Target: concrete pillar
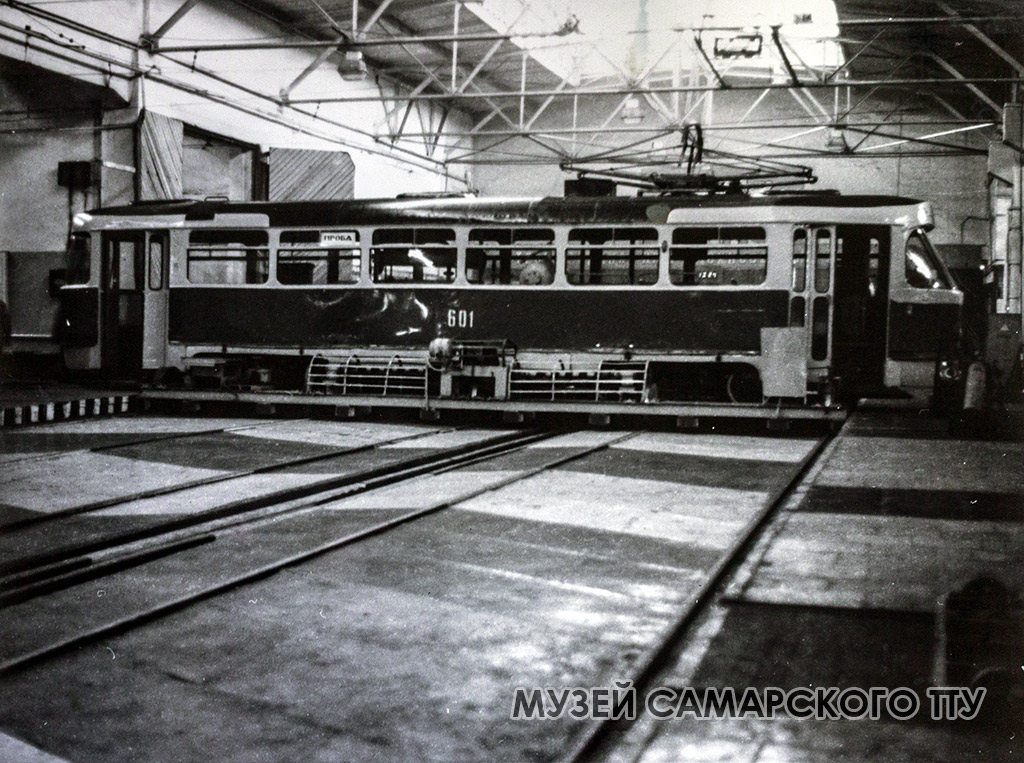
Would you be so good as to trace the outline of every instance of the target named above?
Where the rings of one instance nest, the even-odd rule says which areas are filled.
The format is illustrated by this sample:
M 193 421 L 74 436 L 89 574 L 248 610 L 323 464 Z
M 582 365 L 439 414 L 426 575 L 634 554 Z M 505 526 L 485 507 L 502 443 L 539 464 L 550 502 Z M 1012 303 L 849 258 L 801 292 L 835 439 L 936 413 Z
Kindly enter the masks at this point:
M 1022 197 L 1024 194 L 1022 172 L 1022 152 L 1024 145 L 1022 106 L 1019 102 L 1004 105 L 1004 141 L 1014 149 L 1012 193 L 1008 217 L 1008 230 L 1006 276 L 1006 295 L 1005 312 L 1017 315 L 1021 314 L 1022 294 L 1021 264 L 1024 245 L 1022 241 Z

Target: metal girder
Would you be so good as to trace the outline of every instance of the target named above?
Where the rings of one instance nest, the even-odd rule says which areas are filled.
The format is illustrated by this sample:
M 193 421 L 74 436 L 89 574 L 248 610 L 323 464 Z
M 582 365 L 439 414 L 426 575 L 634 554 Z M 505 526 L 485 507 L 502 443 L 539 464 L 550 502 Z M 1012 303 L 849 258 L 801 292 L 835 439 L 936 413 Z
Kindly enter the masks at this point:
M 935 92 L 930 91 L 925 94 L 935 101 L 948 112 L 960 119 L 966 119 L 965 115 L 953 106 L 950 103 Z
M 863 27 L 886 26 L 894 26 L 947 24 L 981 23 L 997 21 L 1020 21 L 1020 15 L 947 16 L 909 17 L 887 17 L 839 20 L 839 26 L 858 26 Z
M 326 48 L 320 52 L 308 66 L 288 85 L 280 90 L 279 95 L 281 102 L 288 102 L 290 93 L 310 75 L 317 69 L 332 55 L 337 51 L 337 47 L 333 48 Z M 339 37 L 337 41 L 339 45 L 344 43 L 345 37 Z
M 786 90 L 792 98 L 804 109 L 811 118 L 819 120 L 823 117 L 827 120 L 831 118 L 830 117 L 827 112 L 821 113 L 817 113 L 806 103 L 800 97 L 803 88 L 791 88 Z M 819 109 L 821 108 L 819 104 Z
M 578 87 L 570 90 L 556 88 L 532 90 L 479 91 L 472 93 L 426 93 L 416 96 L 416 100 L 492 100 L 498 98 L 543 98 L 553 95 L 557 97 L 592 96 L 611 96 L 635 93 L 639 90 L 656 94 L 716 92 L 723 89 L 716 85 L 649 86 L 641 88 L 634 85 L 587 89 Z M 850 87 L 917 87 L 940 84 L 955 84 L 967 86 L 977 84 L 1024 84 L 1024 76 L 998 77 L 964 77 L 960 75 L 953 79 L 946 77 L 924 77 L 890 78 L 833 82 L 809 82 L 802 85 L 802 89 L 822 89 L 827 90 Z M 296 99 L 291 102 L 298 104 L 361 102 L 377 100 L 375 96 L 343 96 L 318 98 Z M 759 91 L 763 89 L 792 89 L 792 84 L 753 82 L 742 84 L 731 84 L 728 88 L 732 91 Z
M 875 44 L 884 34 L 886 30 L 884 28 L 879 30 L 872 38 L 862 45 L 860 49 L 835 69 L 823 77 L 823 81 L 827 82 L 850 67 L 852 63 Z
M 199 0 L 186 0 L 155 32 L 148 34 L 143 34 L 139 43 L 144 47 L 151 50 L 156 48 L 161 38 L 172 28 L 197 4 Z
M 888 143 L 878 144 L 871 146 L 865 147 L 863 151 L 875 150 L 913 142 L 918 143 L 943 147 L 953 147 L 953 144 L 934 141 L 934 138 L 980 129 L 994 125 L 994 123 L 973 125 L 928 134 L 921 136 L 903 137 Z M 971 149 L 963 147 L 966 150 L 974 151 L 977 149 Z M 987 153 L 987 150 L 982 152 L 979 148 L 978 152 Z M 884 134 L 878 133 L 884 137 L 887 137 Z
M 792 129 L 811 131 L 818 131 L 830 128 L 844 128 L 851 126 L 866 128 L 877 126 L 879 122 L 866 120 L 855 122 L 840 122 L 825 124 L 795 121 L 777 122 L 725 123 L 703 126 L 703 131 L 707 133 L 733 131 L 758 131 Z M 651 134 L 682 129 L 685 125 L 668 126 L 664 127 L 630 126 L 626 125 L 614 127 L 604 126 L 546 128 L 537 132 L 549 137 L 570 136 L 575 133 L 583 135 L 602 134 Z M 900 122 L 905 126 L 966 125 L 971 125 L 983 127 L 994 124 L 992 119 L 977 120 L 967 119 L 923 119 Z M 463 139 L 476 136 L 489 138 L 506 137 L 523 137 L 524 130 L 502 130 L 448 133 L 450 137 L 459 137 Z M 405 133 L 406 137 L 423 137 L 416 133 Z
M 865 133 L 869 135 L 876 135 L 880 137 L 893 139 L 894 143 L 884 144 L 878 148 L 886 147 L 908 142 L 955 150 L 964 153 L 968 153 L 980 155 L 988 155 L 988 149 L 975 149 L 968 147 L 932 140 L 925 137 L 916 137 L 899 135 L 881 132 L 876 130 L 869 133 L 858 128 L 846 128 L 856 132 Z M 866 152 L 870 148 L 866 148 L 861 150 Z
M 1002 108 L 976 85 L 973 80 L 966 78 L 954 67 L 941 57 L 933 53 L 926 53 L 926 55 L 937 63 L 955 78 L 958 83 L 962 84 L 974 94 L 977 98 L 985 103 L 998 114 L 1002 114 Z
M 421 60 L 419 56 L 406 45 L 402 45 L 402 50 L 419 65 L 428 78 L 435 83 L 442 92 L 442 101 L 456 97 L 471 97 L 478 94 L 474 93 L 452 93 L 444 82 L 437 74 L 432 67 Z M 499 115 L 513 128 L 517 125 L 507 116 L 499 105 L 491 100 L 482 90 L 479 95 L 494 108 L 498 110 Z M 410 102 L 418 102 L 422 100 L 438 100 L 429 98 L 424 95 L 419 95 L 414 98 L 409 98 Z M 480 87 L 474 84 L 474 90 L 480 91 Z
M 802 85 L 783 47 L 779 34 L 779 26 L 774 24 L 771 28 L 771 33 L 772 39 L 777 49 L 794 86 L 800 88 Z
M 403 107 L 406 111 L 406 120 L 408 115 L 408 111 L 414 102 L 407 97 L 400 94 L 396 87 L 396 93 L 391 100 L 396 104 L 389 109 L 382 91 L 381 101 L 385 108 L 385 114 L 383 120 L 375 125 L 374 132 L 378 131 L 382 125 L 387 125 L 389 132 L 389 137 L 395 140 L 400 133 L 401 135 L 401 129 L 396 130 L 392 122 L 393 118 Z M 410 96 L 414 97 L 429 85 L 432 81 L 431 77 L 426 77 L 414 88 L 410 92 Z M 405 119 L 401 122 L 404 126 Z
M 629 95 L 641 95 L 648 104 L 662 119 L 665 125 L 673 125 L 676 120 L 666 104 L 656 94 L 651 92 L 644 84 L 664 58 L 675 49 L 677 42 L 670 44 L 659 56 L 652 58 L 651 62 L 636 77 L 632 77 L 620 64 L 609 57 L 606 52 L 594 43 L 589 41 L 589 47 L 598 54 L 612 67 L 621 83 L 625 86 L 632 88 Z M 562 90 L 562 83 L 558 89 Z
M 300 40 L 292 41 L 238 42 L 168 46 L 159 46 L 158 51 L 162 53 L 194 53 L 209 52 L 308 49 L 316 49 L 335 46 L 336 42 L 330 41 Z M 354 48 L 382 46 L 393 46 L 449 44 L 459 42 L 482 42 L 512 40 L 512 36 L 493 33 L 481 33 L 455 36 L 451 35 L 416 35 L 372 38 L 350 39 L 347 44 Z
M 547 98 L 535 111 L 531 118 L 526 122 L 524 126 L 526 129 L 530 129 L 534 123 L 550 105 L 554 100 L 556 96 L 552 95 Z M 569 79 L 567 78 L 562 80 L 558 88 L 561 89 L 568 85 Z
M 704 49 L 699 33 L 693 35 L 694 46 L 705 62 L 710 71 L 716 78 L 719 84 L 719 88 L 724 89 L 731 87 L 724 79 L 718 71 Z
M 906 94 L 901 94 L 900 98 L 893 108 L 888 111 L 883 118 L 868 131 L 860 130 L 854 130 L 865 136 L 850 149 L 850 153 L 854 153 L 863 144 L 874 134 L 887 123 L 890 118 L 901 111 L 907 99 Z
M 372 13 L 370 17 L 356 33 L 356 37 L 363 37 L 377 22 L 381 18 L 393 1 L 394 0 L 383 0 Z M 353 21 L 356 22 L 356 11 L 354 11 Z M 357 6 L 359 0 L 353 0 Z M 355 22 L 353 28 L 356 29 Z
M 454 68 L 453 71 L 453 92 L 459 93 L 464 92 L 467 87 L 472 83 L 477 76 L 490 61 L 500 48 L 504 41 L 495 41 L 480 59 L 475 66 L 459 85 L 455 88 Z M 453 52 L 453 65 L 455 60 Z
M 964 21 L 963 25 L 966 30 L 1005 61 L 1019 74 L 1024 73 L 1024 66 L 1013 56 L 972 23 Z M 942 10 L 945 13 L 951 17 L 958 18 L 957 12 L 948 5 L 940 0 L 937 4 Z
M 891 70 L 889 76 L 883 82 L 872 87 L 867 93 L 860 97 L 856 103 L 851 106 L 848 100 L 847 109 L 840 114 L 837 114 L 837 121 L 841 119 L 845 119 L 864 103 L 865 103 L 880 89 L 887 83 L 895 79 L 898 72 L 909 62 L 915 57 L 915 53 L 912 52 L 899 61 Z

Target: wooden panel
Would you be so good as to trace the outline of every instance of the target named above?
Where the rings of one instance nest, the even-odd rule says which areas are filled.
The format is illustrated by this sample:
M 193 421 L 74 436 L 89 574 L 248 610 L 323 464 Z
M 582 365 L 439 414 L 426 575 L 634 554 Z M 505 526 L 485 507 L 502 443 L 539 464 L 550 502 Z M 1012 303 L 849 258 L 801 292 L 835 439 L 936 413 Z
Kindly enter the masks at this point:
M 179 121 L 153 112 L 145 111 L 140 124 L 139 144 L 140 148 L 140 179 L 139 200 L 176 199 L 182 197 L 183 140 L 183 124 Z
M 341 152 L 295 149 L 271 148 L 269 155 L 269 200 L 319 200 L 346 199 L 354 197 L 354 163 L 347 153 Z

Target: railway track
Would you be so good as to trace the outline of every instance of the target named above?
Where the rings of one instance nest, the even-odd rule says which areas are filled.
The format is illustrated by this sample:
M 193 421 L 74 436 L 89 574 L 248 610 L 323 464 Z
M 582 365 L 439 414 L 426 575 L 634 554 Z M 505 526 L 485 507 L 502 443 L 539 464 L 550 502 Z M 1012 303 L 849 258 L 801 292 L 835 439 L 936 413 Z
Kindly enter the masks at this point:
M 650 441 L 671 436 L 627 432 L 580 438 L 570 447 L 542 442 L 558 433 L 529 432 L 388 471 L 373 477 L 268 505 L 250 514 L 222 518 L 88 554 L 89 566 L 28 582 L 4 604 L 8 625 L 0 625 L 0 679 L 14 679 L 33 665 L 48 671 L 89 652 L 76 649 L 92 643 L 138 652 L 138 640 L 151 643 L 155 629 L 133 630 L 176 612 L 182 616 L 160 621 L 160 640 L 173 639 L 182 622 L 209 622 L 210 612 L 237 615 L 239 606 L 251 606 L 282 586 L 315 610 L 323 589 L 299 593 L 325 573 L 353 602 L 361 599 L 367 569 L 388 579 L 380 581 L 387 609 L 375 609 L 372 599 L 343 620 L 342 634 L 361 633 L 368 623 L 351 619 L 373 611 L 383 623 L 423 624 L 427 611 L 415 616 L 401 605 L 402 586 L 391 579 L 407 568 L 431 591 L 453 586 L 473 601 L 490 595 L 504 618 L 513 618 L 523 606 L 541 634 L 545 617 L 582 615 L 584 625 L 606 608 L 609 624 L 635 611 L 645 627 L 608 642 L 565 642 L 557 634 L 551 648 L 578 673 L 561 674 L 582 687 L 631 679 L 640 697 L 685 639 L 690 626 L 824 448 L 828 438 L 801 446 L 801 456 L 752 476 L 754 451 L 730 468 L 735 489 L 772 485 L 749 518 L 728 528 L 728 543 L 687 563 L 677 547 L 647 552 L 648 545 L 658 545 L 653 528 L 621 545 L 621 536 L 593 535 L 601 522 L 581 520 L 582 536 L 569 531 L 555 514 L 543 523 L 524 522 L 507 513 L 477 513 L 480 502 L 517 505 L 515 494 L 539 490 L 538 509 L 561 498 L 544 494 L 544 485 L 558 485 L 572 474 L 571 484 L 591 474 L 635 474 L 640 484 L 680 465 L 688 475 L 674 475 L 681 486 L 716 467 L 700 448 L 685 450 L 681 461 L 672 461 L 675 444 Z M 474 711 L 473 724 L 487 724 L 487 736 L 508 735 L 509 740 L 531 739 L 528 754 L 537 759 L 590 760 L 608 751 L 624 728 L 617 723 L 569 721 L 554 727 L 508 721 L 508 708 Z M 412 510 L 390 501 L 397 492 L 421 490 L 427 475 L 450 476 L 448 495 Z M 177 570 L 195 570 L 196 581 L 175 586 L 163 584 Z M 445 656 L 466 654 L 467 646 L 441 641 L 436 648 Z M 632 640 L 644 646 L 639 656 L 623 658 L 621 642 Z M 664 591 L 662 604 L 650 604 L 654 584 Z M 488 538 L 489 550 L 474 549 L 473 538 Z M 592 652 L 579 667 L 581 643 Z M 438 659 L 416 650 L 415 662 Z M 271 540 L 259 553 L 239 554 Z M 462 680 L 477 681 L 481 675 L 473 669 Z M 360 651 L 351 658 L 377 665 Z M 786 448 L 766 439 L 762 449 Z M 297 574 L 268 580 L 288 568 Z M 215 598 L 214 608 L 193 606 Z M 245 643 L 260 637 L 245 629 Z M 502 603 L 502 580 L 507 588 L 507 604 Z M 398 636 L 387 626 L 389 645 Z M 192 676 L 175 668 L 170 674 Z M 269 536 L 267 528 L 284 527 Z M 484 561 L 496 551 L 495 563 Z
M 446 453 L 413 465 L 406 462 L 355 482 L 346 479 L 346 484 L 321 485 L 301 496 L 291 495 L 263 508 L 260 513 L 226 524 L 197 523 L 181 533 L 178 529 L 153 537 L 152 542 L 137 544 L 110 543 L 102 558 L 89 558 L 85 569 L 56 569 L 54 575 L 48 576 L 38 569 L 27 573 L 22 585 L 13 588 L 4 595 L 3 606 L 19 610 L 18 619 L 32 618 L 23 608 L 37 600 L 44 601 L 43 609 L 52 610 L 45 602 L 46 594 L 59 592 L 84 582 L 98 580 L 173 554 L 216 542 L 219 533 L 236 532 L 259 522 L 278 519 L 284 514 L 297 514 L 316 506 L 430 473 L 441 473 L 510 453 L 542 440 L 564 434 L 558 431 L 507 435 L 456 454 Z M 382 534 L 488 492 L 494 491 L 602 450 L 636 435 L 627 433 L 601 443 L 552 458 L 536 466 L 423 508 L 410 511 L 296 553 L 232 575 L 228 578 L 69 635 L 50 640 L 29 649 L 1 647 L 0 676 L 14 672 L 69 649 L 124 631 L 193 604 L 339 549 Z
M 206 429 L 148 434 L 144 436 L 116 435 L 116 442 L 66 450 L 46 451 L 14 456 L 5 456 L 0 463 L 13 464 L 49 459 L 68 455 L 74 453 L 101 453 L 134 446 L 227 433 L 233 433 L 256 429 L 268 428 L 303 420 L 296 418 L 289 418 L 273 421 L 260 421 L 256 423 L 214 427 Z M 56 440 L 67 436 L 57 428 L 70 424 L 81 424 L 82 420 L 71 422 L 54 422 L 48 425 L 49 429 L 15 430 L 8 432 L 0 432 L 0 445 L 10 438 L 15 444 L 19 440 L 30 436 L 34 439 L 50 437 Z M 127 416 L 118 417 L 118 423 L 131 423 L 133 419 Z M 97 420 L 84 420 L 93 425 Z
M 656 678 L 682 649 L 691 627 L 712 603 L 727 579 L 740 565 L 758 537 L 776 515 L 788 497 L 817 461 L 833 438 L 834 433 L 823 438 L 795 467 L 790 478 L 776 489 L 758 512 L 751 518 L 716 562 L 708 569 L 705 577 L 688 602 L 675 613 L 669 624 L 644 653 L 639 656 L 630 675 L 615 677 L 618 682 L 630 682 L 640 698 L 654 686 Z M 583 763 L 590 761 L 608 759 L 616 741 L 637 719 L 629 720 L 605 718 L 590 721 L 576 737 L 567 751 L 560 756 L 559 763 Z
M 172 495 L 196 488 L 220 484 L 252 476 L 283 472 L 290 468 L 321 462 L 435 434 L 445 431 L 456 431 L 452 428 L 438 428 L 362 445 L 348 446 L 312 455 L 280 460 L 245 469 L 231 471 L 110 497 L 2 523 L 0 527 L 6 533 L 13 532 L 111 508 L 131 502 Z M 77 451 L 64 452 L 61 456 L 79 452 L 109 452 L 116 449 L 183 439 L 201 439 L 211 435 L 262 428 L 269 425 L 265 424 L 217 429 L 191 433 L 181 433 L 150 437 Z M 7 570 L 5 564 L 0 560 L 0 576 Z
M 102 528 L 75 543 L 52 547 L 54 522 L 140 499 L 137 494 L 120 501 L 107 501 L 44 515 L 5 529 L 4 545 L 15 548 L 38 547 L 46 550 L 0 560 L 0 608 L 119 569 L 138 564 L 212 540 L 211 533 L 246 522 L 255 521 L 314 503 L 368 490 L 439 469 L 452 468 L 531 442 L 540 435 L 505 432 L 474 442 L 405 458 L 389 464 L 382 456 L 382 465 L 325 478 L 312 478 L 304 484 L 246 497 L 184 516 L 157 519 L 128 529 Z M 327 462 L 392 446 L 451 430 L 434 429 L 428 431 L 294 459 L 264 467 L 236 472 L 222 477 L 168 487 L 161 495 L 180 493 L 199 486 L 239 479 L 257 474 L 271 474 L 307 464 Z

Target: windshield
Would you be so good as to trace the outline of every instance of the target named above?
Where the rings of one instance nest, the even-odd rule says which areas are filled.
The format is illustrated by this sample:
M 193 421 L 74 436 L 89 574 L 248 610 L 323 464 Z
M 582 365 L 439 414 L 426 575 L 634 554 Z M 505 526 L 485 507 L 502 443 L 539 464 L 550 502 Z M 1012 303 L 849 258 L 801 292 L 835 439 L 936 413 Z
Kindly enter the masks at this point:
M 90 235 L 80 233 L 71 235 L 68 246 L 66 284 L 85 284 L 89 282 L 91 253 L 90 248 Z
M 908 239 L 906 246 L 906 278 L 908 285 L 915 288 L 930 289 L 950 289 L 951 285 L 935 251 L 923 231 L 917 230 L 912 233 Z

